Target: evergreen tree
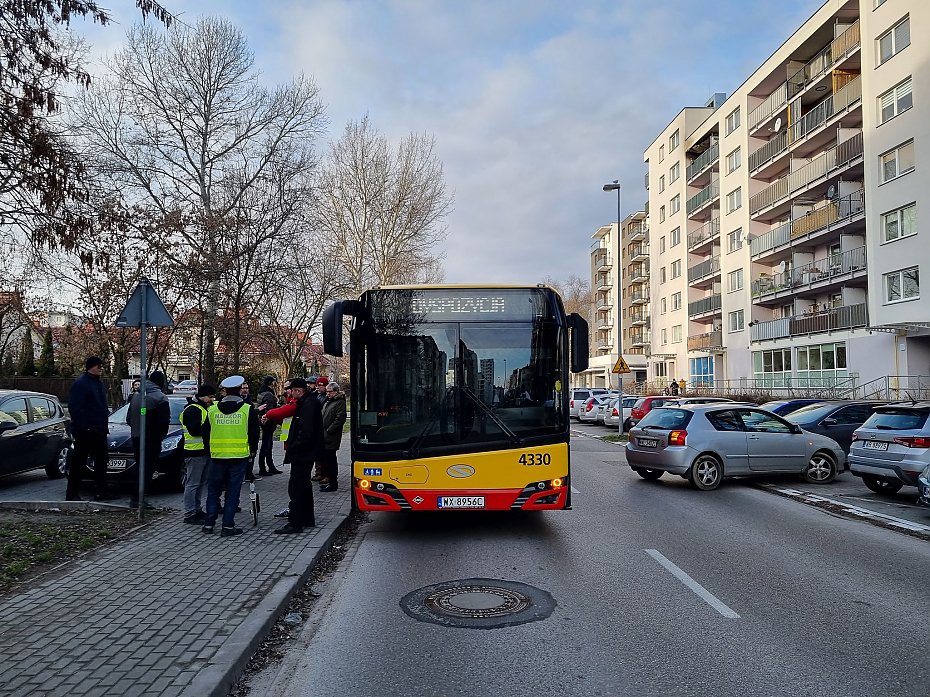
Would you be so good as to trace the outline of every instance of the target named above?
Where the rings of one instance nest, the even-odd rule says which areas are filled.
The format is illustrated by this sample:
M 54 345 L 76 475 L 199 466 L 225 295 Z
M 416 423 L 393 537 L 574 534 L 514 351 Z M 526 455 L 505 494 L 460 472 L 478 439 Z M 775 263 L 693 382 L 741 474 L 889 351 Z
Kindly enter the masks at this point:
M 13 375 L 15 370 L 12 353 L 7 351 L 4 356 L 2 363 L 0 363 L 0 374 L 7 376 Z
M 54 349 L 52 341 L 52 333 L 49 327 L 45 333 L 41 352 L 38 364 L 38 375 L 44 377 L 50 377 L 56 375 L 57 372 L 55 362 Z
M 34 376 L 36 370 L 34 352 L 34 348 L 32 340 L 31 328 L 27 328 L 23 335 L 20 358 L 17 368 L 18 375 Z

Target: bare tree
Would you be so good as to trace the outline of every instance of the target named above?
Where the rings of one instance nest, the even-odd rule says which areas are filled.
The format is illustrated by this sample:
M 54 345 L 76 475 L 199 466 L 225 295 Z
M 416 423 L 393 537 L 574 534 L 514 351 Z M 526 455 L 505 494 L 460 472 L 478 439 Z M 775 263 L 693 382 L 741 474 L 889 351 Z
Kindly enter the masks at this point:
M 595 297 L 587 280 L 575 275 L 571 275 L 563 281 L 558 281 L 550 277 L 545 278 L 543 282 L 557 291 L 562 298 L 566 313 L 576 313 L 589 320 L 592 316 Z
M 255 290 L 256 266 L 268 247 L 280 241 L 288 223 L 307 196 L 310 176 L 318 162 L 312 147 L 324 124 L 323 108 L 314 82 L 300 75 L 288 84 L 270 90 L 260 84 L 253 56 L 241 31 L 224 19 L 203 18 L 193 28 L 178 27 L 163 35 L 150 25 L 131 28 L 126 46 L 113 58 L 111 74 L 85 93 L 72 118 L 90 162 L 103 185 L 122 194 L 128 210 L 148 209 L 150 216 L 179 221 L 177 225 L 157 225 L 158 235 L 132 226 L 133 216 L 128 216 L 129 232 L 140 236 L 161 258 L 196 275 L 205 320 L 203 377 L 214 379 L 216 322 L 220 314 L 242 317 Z
M 411 134 L 393 151 L 386 137 L 377 131 L 366 116 L 361 122 L 350 122 L 332 148 L 322 170 L 316 221 L 316 227 L 322 234 L 327 255 L 338 264 L 348 290 L 357 293 L 372 285 L 434 281 L 442 278 L 440 245 L 447 233 L 443 223 L 452 206 L 452 199 L 446 190 L 441 163 L 435 153 L 435 142 L 431 136 Z

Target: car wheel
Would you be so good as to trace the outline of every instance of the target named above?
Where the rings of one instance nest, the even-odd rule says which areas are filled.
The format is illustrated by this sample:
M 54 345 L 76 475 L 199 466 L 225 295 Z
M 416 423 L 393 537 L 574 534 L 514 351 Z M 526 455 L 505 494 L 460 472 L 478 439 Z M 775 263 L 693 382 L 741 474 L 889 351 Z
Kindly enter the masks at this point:
M 628 433 L 632 427 L 631 421 L 628 417 L 626 420 L 624 424 L 624 428 L 623 430 Z
M 866 475 L 861 478 L 866 486 L 875 493 L 886 495 L 898 492 L 903 486 L 903 482 L 894 481 Z
M 689 470 L 688 479 L 692 486 L 701 490 L 708 491 L 716 489 L 722 481 L 723 475 L 723 465 L 715 455 L 705 453 L 697 457 Z
M 49 479 L 59 479 L 64 477 L 64 472 L 70 450 L 69 446 L 63 446 L 59 451 L 53 461 L 49 463 L 45 466 L 45 471 Z
M 821 450 L 812 455 L 807 465 L 801 474 L 807 483 L 824 484 L 831 482 L 836 476 L 836 464 L 832 457 Z
M 638 475 L 647 480 L 652 481 L 657 480 L 663 476 L 664 470 L 642 468 L 640 467 L 635 467 L 634 470 Z

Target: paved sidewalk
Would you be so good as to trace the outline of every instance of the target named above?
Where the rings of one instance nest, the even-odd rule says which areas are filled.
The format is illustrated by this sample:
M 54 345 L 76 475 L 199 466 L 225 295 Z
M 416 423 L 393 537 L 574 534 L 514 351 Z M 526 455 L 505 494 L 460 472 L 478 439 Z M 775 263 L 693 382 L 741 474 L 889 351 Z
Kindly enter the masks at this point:
M 256 484 L 262 508 L 258 527 L 252 527 L 247 484 L 243 487 L 237 524 L 245 529 L 244 535 L 226 538 L 202 533 L 199 526 L 182 524 L 180 511 L 156 521 L 127 538 L 74 562 L 0 601 L 0 695 L 121 695 L 181 695 L 195 697 L 226 695 L 261 639 L 350 512 L 348 485 L 348 440 L 340 453 L 340 489 L 336 493 L 314 493 L 317 527 L 300 535 L 275 535 L 272 531 L 284 522 L 272 516 L 287 505 L 287 474 L 264 478 Z M 276 447 L 276 463 L 281 461 L 280 449 Z

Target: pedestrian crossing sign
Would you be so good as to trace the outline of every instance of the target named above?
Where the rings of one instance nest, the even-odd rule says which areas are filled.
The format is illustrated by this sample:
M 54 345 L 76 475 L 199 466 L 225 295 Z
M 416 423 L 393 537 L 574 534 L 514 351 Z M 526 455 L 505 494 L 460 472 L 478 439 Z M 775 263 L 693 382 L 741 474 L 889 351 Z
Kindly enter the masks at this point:
M 630 368 L 622 356 L 619 356 L 617 360 L 612 369 L 612 373 L 617 374 L 626 374 L 632 372 Z

